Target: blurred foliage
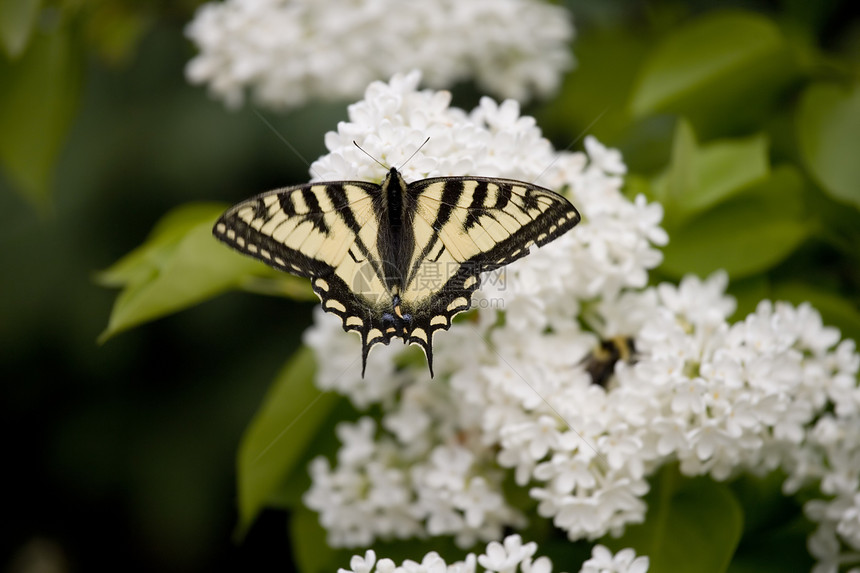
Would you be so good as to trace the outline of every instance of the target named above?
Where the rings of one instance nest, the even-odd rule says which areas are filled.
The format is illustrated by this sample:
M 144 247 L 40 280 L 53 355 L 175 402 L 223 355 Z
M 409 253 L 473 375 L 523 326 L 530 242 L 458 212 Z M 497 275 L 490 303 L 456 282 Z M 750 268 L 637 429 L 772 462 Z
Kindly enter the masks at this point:
M 316 434 L 331 435 L 330 432 L 319 432 L 321 424 L 328 419 L 328 415 L 339 400 L 335 394 L 321 392 L 314 384 L 314 360 L 310 349 L 304 348 L 296 354 L 276 379 L 264 401 L 264 406 L 257 414 L 243 437 L 239 450 L 238 460 L 240 529 L 244 531 L 250 526 L 258 513 L 275 495 L 296 469 L 296 463 Z M 296 490 L 288 490 L 289 497 L 286 501 L 288 505 L 299 505 Z M 312 455 L 317 455 L 319 450 L 311 450 Z
M 703 573 L 720 573 L 726 571 L 740 539 L 743 526 L 743 516 L 740 505 L 729 488 L 706 477 L 692 479 L 682 476 L 675 465 L 668 465 L 663 467 L 646 499 L 649 509 L 646 523 L 630 526 L 621 537 L 606 541 L 613 552 L 628 547 L 635 547 L 638 555 L 650 555 L 650 572 Z
M 53 167 L 77 110 L 84 79 L 85 51 L 78 38 L 78 31 L 71 17 L 65 17 L 63 13 L 55 14 L 34 31 L 36 5 L 27 10 L 19 10 L 12 24 L 4 27 L 3 43 L 8 56 L 0 61 L 0 85 L 4 86 L 0 98 L 0 165 L 27 198 L 42 207 L 48 205 L 48 195 L 52 182 Z
M 343 401 L 312 387 L 313 360 L 306 349 L 292 356 L 312 310 L 307 282 L 273 272 L 214 243 L 208 231 L 223 203 L 307 179 L 307 168 L 249 111 L 227 112 L 183 80 L 183 67 L 193 51 L 181 33 L 199 1 L 92 0 L 20 0 L 0 3 L 0 212 L 3 218 L 0 285 L 0 360 L 7 435 L 17 437 L 12 447 L 14 500 L 8 516 L 19 528 L 2 549 L 17 564 L 33 551 L 59 555 L 76 571 L 136 562 L 132 570 L 248 570 L 253 564 L 296 563 L 308 573 L 344 566 L 349 552 L 326 551 L 316 516 L 301 507 L 308 459 L 337 450 L 332 426 L 355 413 Z M 763 298 L 810 302 L 847 337 L 860 338 L 860 88 L 860 23 L 847 0 L 722 3 L 714 0 L 640 2 L 569 0 L 579 34 L 573 48 L 578 64 L 555 99 L 527 107 L 559 149 L 577 145 L 586 132 L 621 150 L 628 165 L 627 191 L 661 201 L 671 242 L 653 282 L 728 269 L 741 320 Z M 668 468 L 654 478 L 650 500 L 659 529 L 630 528 L 624 540 L 651 554 L 653 570 L 808 571 L 805 521 L 768 480 L 723 485 L 683 479 Z M 323 135 L 345 117 L 344 105 L 315 105 L 269 121 L 307 158 L 324 152 Z M 545 546 L 559 569 L 575 570 L 571 555 L 583 552 L 548 530 Z M 413 542 L 380 544 L 386 555 L 416 557 L 427 549 Z M 477 96 L 468 85 L 455 88 L 455 104 L 468 108 Z M 699 547 L 688 533 L 721 534 L 709 547 Z M 217 296 L 233 289 L 280 297 Z M 123 289 L 111 306 L 111 294 L 94 283 Z M 264 507 L 289 508 L 289 522 Z M 459 553 L 443 544 L 437 549 L 453 559 Z M 158 317 L 164 320 L 114 336 Z M 283 547 L 286 527 L 294 549 Z
M 120 287 L 124 289 L 116 301 L 107 328 L 99 338 L 103 341 L 121 331 L 187 307 L 229 290 L 243 287 L 260 292 L 269 292 L 311 301 L 313 294 L 306 282 L 294 276 L 276 272 L 261 263 L 235 253 L 224 258 L 223 248 L 212 240 L 212 227 L 216 218 L 227 208 L 225 204 L 191 203 L 173 210 L 158 222 L 145 243 L 96 276 L 97 283 L 109 287 Z

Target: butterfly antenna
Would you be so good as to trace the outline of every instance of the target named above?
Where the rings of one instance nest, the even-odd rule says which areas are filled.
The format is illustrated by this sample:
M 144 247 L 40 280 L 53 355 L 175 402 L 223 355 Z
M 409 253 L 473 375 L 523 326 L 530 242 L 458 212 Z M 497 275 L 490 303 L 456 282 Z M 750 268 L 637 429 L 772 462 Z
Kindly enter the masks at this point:
M 387 170 L 390 168 L 384 164 L 370 154 L 365 150 L 354 140 L 353 141 L 354 145 L 366 155 L 371 159 L 382 167 Z
M 423 143 L 398 167 L 398 171 L 413 158 L 429 141 L 430 137 L 427 137 Z
M 534 183 L 542 177 L 554 164 L 560 158 L 562 153 L 569 151 L 577 142 L 585 136 L 588 132 L 611 108 L 611 106 L 607 106 L 589 123 L 587 127 L 582 130 L 578 136 L 574 139 L 560 152 L 556 153 L 555 157 L 537 176 L 533 178 L 531 182 Z

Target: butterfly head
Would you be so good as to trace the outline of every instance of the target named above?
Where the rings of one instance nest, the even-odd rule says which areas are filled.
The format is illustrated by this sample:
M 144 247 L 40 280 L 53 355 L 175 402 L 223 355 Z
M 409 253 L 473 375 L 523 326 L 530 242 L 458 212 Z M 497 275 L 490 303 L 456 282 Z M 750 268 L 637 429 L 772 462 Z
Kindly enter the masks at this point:
M 403 176 L 397 168 L 391 167 L 386 175 L 382 184 L 380 185 L 385 189 L 391 188 L 398 189 L 402 189 L 406 187 L 406 183 Z

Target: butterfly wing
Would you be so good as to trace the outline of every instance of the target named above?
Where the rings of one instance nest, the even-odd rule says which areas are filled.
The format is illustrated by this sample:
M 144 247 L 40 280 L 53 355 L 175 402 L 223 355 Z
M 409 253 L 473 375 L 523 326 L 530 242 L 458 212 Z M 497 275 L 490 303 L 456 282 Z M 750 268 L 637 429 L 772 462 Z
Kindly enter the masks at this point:
M 382 327 L 380 317 L 382 312 L 391 308 L 392 298 L 384 280 L 383 258 L 377 250 L 381 227 L 384 233 L 386 221 L 378 216 L 380 186 L 369 182 L 347 181 L 309 184 L 266 192 L 233 206 L 220 217 L 213 229 L 214 236 L 228 245 L 277 269 L 311 279 L 312 287 L 321 300 L 323 309 L 340 317 L 345 331 L 357 331 L 362 338 L 364 363 L 371 347 L 378 343 L 388 344 L 391 337 Z
M 448 329 L 454 316 L 471 308 L 471 294 L 480 286 L 480 273 L 500 268 L 528 254 L 532 246 L 541 246 L 564 234 L 580 221 L 580 215 L 570 202 L 562 196 L 545 188 L 514 180 L 476 177 L 443 177 L 421 180 L 408 185 L 407 202 L 414 214 L 412 222 L 414 250 L 405 275 L 402 298 L 404 310 L 412 315 L 412 329 L 407 341 L 422 347 L 428 358 L 432 375 L 432 338 L 435 331 Z

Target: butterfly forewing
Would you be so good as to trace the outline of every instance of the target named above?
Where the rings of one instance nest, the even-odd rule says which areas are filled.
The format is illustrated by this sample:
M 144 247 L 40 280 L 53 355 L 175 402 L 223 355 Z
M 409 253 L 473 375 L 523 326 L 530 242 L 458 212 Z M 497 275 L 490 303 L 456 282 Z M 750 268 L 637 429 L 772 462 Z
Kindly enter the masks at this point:
M 579 221 L 579 214 L 567 200 L 552 191 L 519 181 L 477 177 L 444 177 L 421 180 L 407 185 L 397 171 L 392 168 L 382 185 L 356 181 L 308 184 L 265 193 L 233 206 L 215 223 L 214 236 L 236 249 L 281 270 L 309 278 L 326 311 L 339 315 L 345 330 L 360 333 L 364 366 L 371 347 L 398 337 L 425 350 L 432 377 L 432 342 L 435 331 L 448 329 L 454 316 L 470 307 L 472 294 L 480 284 L 480 273 L 498 268 L 528 254 L 530 246 L 546 244 L 571 228 Z
M 347 182 L 330 184 L 309 184 L 267 192 L 237 204 L 224 213 L 216 223 L 213 232 L 216 237 L 236 249 L 279 269 L 301 276 L 312 278 L 337 267 L 351 250 L 361 250 L 362 244 L 356 241 L 359 225 L 352 223 L 356 215 L 361 218 L 370 218 L 375 185 L 361 182 Z

